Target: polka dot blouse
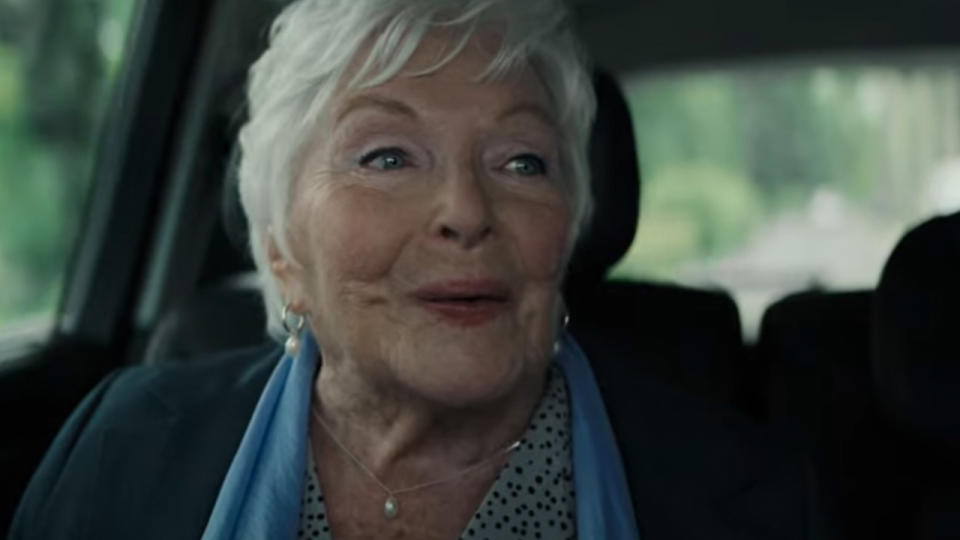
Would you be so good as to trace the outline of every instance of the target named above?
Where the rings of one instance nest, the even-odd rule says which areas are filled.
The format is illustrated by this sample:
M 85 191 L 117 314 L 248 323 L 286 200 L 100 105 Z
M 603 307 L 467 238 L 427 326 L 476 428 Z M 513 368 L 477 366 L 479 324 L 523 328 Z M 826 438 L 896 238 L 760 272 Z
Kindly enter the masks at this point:
M 483 540 L 534 539 L 559 540 L 576 538 L 575 521 L 575 497 L 573 485 L 568 392 L 562 372 L 555 365 L 549 371 L 546 390 L 534 414 L 518 449 L 513 452 L 468 524 L 460 536 L 461 540 Z M 299 538 L 326 540 L 332 539 L 326 516 L 326 511 L 312 452 L 308 452 L 308 463 L 300 517 Z

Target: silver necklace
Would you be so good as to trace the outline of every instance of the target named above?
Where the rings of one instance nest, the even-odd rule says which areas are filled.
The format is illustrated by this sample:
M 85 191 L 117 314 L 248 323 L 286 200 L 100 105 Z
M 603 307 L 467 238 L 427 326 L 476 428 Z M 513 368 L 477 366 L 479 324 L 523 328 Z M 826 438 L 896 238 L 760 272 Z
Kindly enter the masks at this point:
M 383 509 L 385 518 L 392 519 L 396 517 L 399 511 L 398 495 L 424 489 L 452 481 L 467 475 L 494 460 L 517 449 L 521 444 L 519 440 L 485 459 L 444 478 L 398 489 L 392 489 L 387 486 L 342 443 L 338 439 L 322 419 L 315 407 L 311 407 L 312 412 L 315 419 L 331 439 L 350 460 L 379 486 L 387 495 Z

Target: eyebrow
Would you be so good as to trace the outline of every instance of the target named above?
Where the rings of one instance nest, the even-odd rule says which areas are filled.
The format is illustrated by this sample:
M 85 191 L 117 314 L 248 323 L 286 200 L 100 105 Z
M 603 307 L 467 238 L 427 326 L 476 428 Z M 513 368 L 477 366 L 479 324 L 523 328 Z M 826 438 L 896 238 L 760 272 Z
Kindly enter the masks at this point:
M 372 95 L 359 95 L 350 98 L 337 114 L 335 122 L 339 123 L 347 116 L 351 113 L 364 108 L 374 108 L 392 114 L 404 116 L 414 119 L 419 118 L 414 109 L 402 102 L 397 100 L 385 97 Z
M 498 116 L 498 120 L 503 120 L 509 117 L 519 115 L 530 115 L 536 118 L 548 126 L 553 129 L 557 129 L 557 123 L 553 115 L 552 115 L 540 105 L 532 102 L 522 102 L 508 108 Z
M 420 118 L 413 108 L 399 100 L 381 96 L 367 94 L 352 97 L 341 107 L 336 117 L 336 123 L 340 123 L 348 115 L 358 110 L 366 108 L 374 108 L 390 114 L 404 116 L 415 120 Z M 498 115 L 497 120 L 501 121 L 513 116 L 524 115 L 532 116 L 553 129 L 557 129 L 557 124 L 553 116 L 541 106 L 533 102 L 520 102 L 506 109 Z

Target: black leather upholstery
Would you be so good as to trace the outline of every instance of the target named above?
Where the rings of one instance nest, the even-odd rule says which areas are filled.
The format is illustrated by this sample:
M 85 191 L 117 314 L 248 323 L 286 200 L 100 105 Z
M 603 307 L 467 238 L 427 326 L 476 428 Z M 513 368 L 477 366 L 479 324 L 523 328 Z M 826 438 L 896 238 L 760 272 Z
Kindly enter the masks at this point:
M 833 293 L 810 291 L 788 296 L 771 305 L 764 314 L 757 349 L 759 369 L 765 370 L 764 409 L 770 420 L 788 421 L 804 433 L 795 432 L 798 437 L 811 438 L 809 431 L 822 427 L 820 420 L 810 416 L 818 414 L 830 414 L 837 408 L 863 410 L 865 402 L 873 400 L 870 384 L 870 320 L 873 301 L 873 291 L 858 291 Z M 830 404 L 828 400 L 838 398 L 850 400 L 847 404 Z M 846 383 L 850 388 L 835 388 Z
M 757 366 L 764 380 L 762 406 L 771 429 L 793 448 L 810 456 L 817 470 L 821 502 L 828 516 L 851 539 L 880 539 L 893 529 L 886 516 L 895 516 L 896 495 L 891 475 L 886 473 L 894 461 L 895 449 L 891 447 L 891 433 L 875 399 L 871 371 L 871 312 L 874 300 L 872 291 L 830 293 L 811 291 L 788 296 L 769 307 L 763 318 L 757 350 Z
M 619 85 L 612 75 L 598 71 L 594 78 L 594 85 L 598 106 L 596 119 L 592 130 L 589 152 L 592 181 L 591 185 L 594 201 L 594 212 L 574 253 L 569 267 L 566 285 L 566 294 L 568 298 L 578 291 L 601 282 L 609 269 L 623 257 L 633 241 L 638 221 L 641 180 L 631 114 Z
M 820 481 L 820 495 L 828 515 L 849 539 L 960 538 L 960 509 L 956 487 L 960 482 L 960 393 L 960 357 L 956 353 L 960 312 L 960 214 L 931 220 L 905 235 L 890 257 L 877 290 L 848 293 L 811 292 L 792 295 L 771 306 L 764 317 L 757 351 L 758 365 L 766 369 L 764 405 L 770 425 L 783 439 L 813 457 Z
M 711 401 L 738 407 L 741 400 L 744 363 L 740 321 L 737 307 L 728 294 L 718 291 L 708 291 L 663 284 L 611 281 L 597 284 L 569 300 L 571 315 L 570 329 L 590 358 L 616 358 L 633 364 L 628 371 L 634 375 L 648 375 Z M 604 362 L 594 362 L 596 371 L 605 369 Z
M 942 540 L 960 538 L 960 378 L 960 355 L 957 348 L 960 335 L 960 213 L 929 220 L 909 232 L 899 243 L 886 264 L 876 295 L 873 342 L 875 387 L 881 404 L 894 423 L 903 440 L 893 468 L 901 479 L 901 512 L 910 523 L 910 533 L 917 539 Z
M 885 267 L 877 293 L 874 343 L 876 384 L 881 400 L 891 415 L 912 432 L 936 442 L 950 445 L 960 451 L 960 356 L 958 342 L 960 338 L 960 213 L 928 221 L 908 233 L 898 244 Z
M 916 518 L 912 537 L 918 540 L 955 540 L 960 538 L 960 486 L 955 485 L 938 490 L 925 496 L 921 502 Z
M 215 287 L 204 289 L 183 304 L 169 311 L 153 331 L 144 355 L 144 363 L 148 364 L 187 361 L 200 357 L 208 357 L 228 349 L 255 346 L 269 341 L 265 333 L 266 321 L 262 296 L 257 285 L 257 275 L 246 272 Z

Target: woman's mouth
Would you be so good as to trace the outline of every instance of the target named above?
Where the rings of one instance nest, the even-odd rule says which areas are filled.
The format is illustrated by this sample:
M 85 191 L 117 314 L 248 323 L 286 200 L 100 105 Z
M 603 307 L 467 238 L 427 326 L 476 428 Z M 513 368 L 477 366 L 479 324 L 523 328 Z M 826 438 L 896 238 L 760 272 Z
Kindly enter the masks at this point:
M 510 300 L 510 292 L 506 284 L 498 280 L 486 279 L 465 279 L 434 282 L 415 291 L 413 295 L 418 305 L 439 318 L 444 322 L 458 326 L 477 326 L 487 323 L 502 314 L 508 307 Z

